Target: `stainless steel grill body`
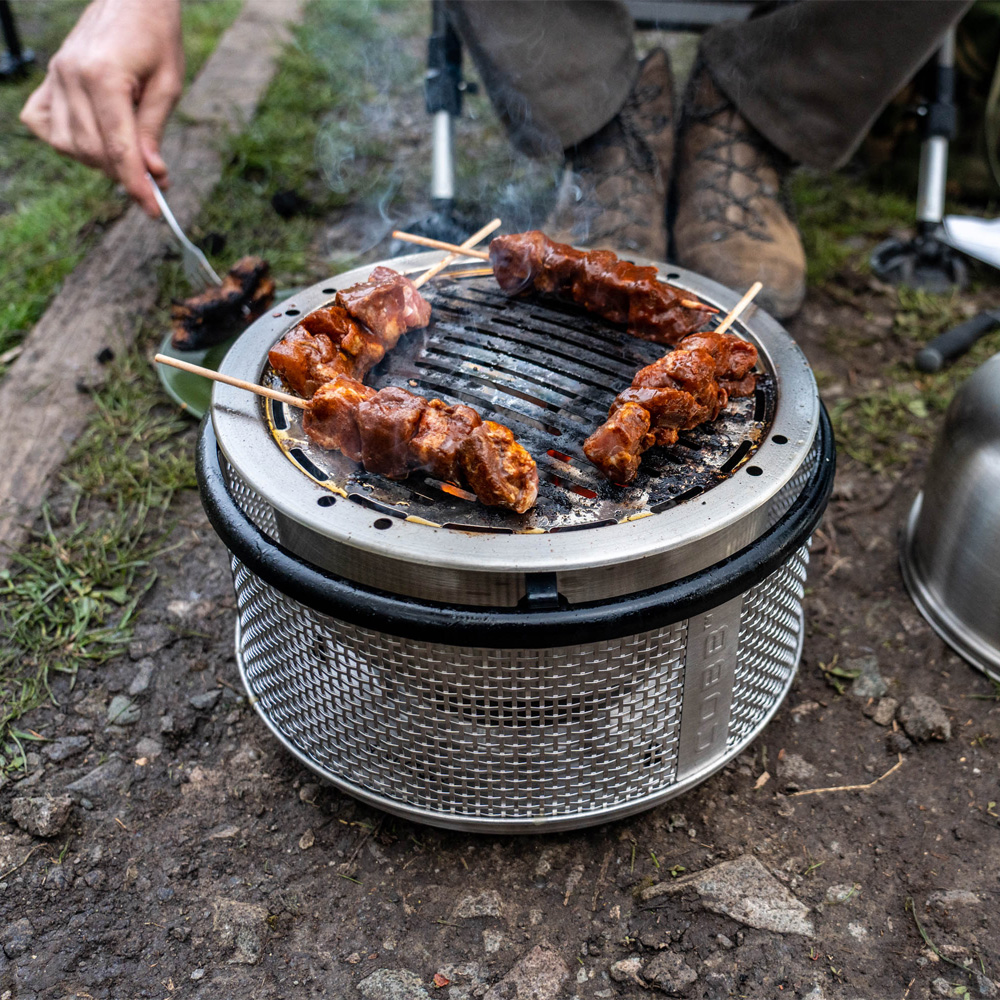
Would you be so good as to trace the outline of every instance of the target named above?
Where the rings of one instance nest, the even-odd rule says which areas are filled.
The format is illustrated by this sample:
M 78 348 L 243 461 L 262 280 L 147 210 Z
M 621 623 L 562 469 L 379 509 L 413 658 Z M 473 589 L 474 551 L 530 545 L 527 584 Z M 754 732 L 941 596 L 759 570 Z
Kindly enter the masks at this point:
M 376 385 L 398 384 L 428 396 L 471 403 L 487 416 L 508 423 L 540 463 L 540 504 L 527 518 L 485 508 L 421 477 L 390 484 L 307 442 L 293 412 L 218 386 L 198 457 L 206 510 L 231 551 L 238 606 L 237 655 L 245 685 L 266 724 L 301 761 L 346 791 L 395 813 L 443 826 L 509 832 L 571 828 L 630 814 L 687 789 L 720 767 L 758 734 L 787 693 L 800 655 L 808 537 L 826 502 L 832 477 L 832 442 L 805 359 L 779 326 L 763 313 L 738 328 L 761 352 L 760 392 L 732 408 L 725 419 L 691 433 L 674 449 L 653 449 L 631 489 L 606 485 L 582 457 L 580 446 L 636 369 L 664 352 L 560 307 L 505 299 L 487 282 L 447 285 L 432 298 L 436 319 L 427 332 L 402 343 L 370 379 Z M 266 351 L 302 314 L 368 273 L 366 268 L 304 293 L 246 333 L 222 366 L 229 375 L 267 381 Z M 737 297 L 703 278 L 677 271 L 667 277 L 725 312 Z M 399 270 L 421 270 L 440 255 L 422 255 L 393 263 Z M 548 347 L 558 355 L 548 384 L 542 377 Z

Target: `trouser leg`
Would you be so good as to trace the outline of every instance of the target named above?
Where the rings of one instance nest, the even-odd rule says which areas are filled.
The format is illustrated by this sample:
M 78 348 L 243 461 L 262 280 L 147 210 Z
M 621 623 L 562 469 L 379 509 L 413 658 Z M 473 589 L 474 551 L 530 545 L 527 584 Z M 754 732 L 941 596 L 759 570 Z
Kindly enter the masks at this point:
M 631 91 L 637 72 L 632 20 L 624 4 L 607 0 L 446 0 L 447 11 L 476 64 L 495 109 L 508 130 L 512 143 L 523 153 L 538 156 L 567 149 L 597 132 L 617 114 Z
M 944 32 L 957 22 L 971 3 L 966 0 L 802 0 L 747 22 L 728 22 L 709 31 L 702 39 L 701 54 L 715 82 L 744 116 L 767 139 L 796 162 L 822 168 L 839 168 L 849 159 L 882 109 L 939 46 Z

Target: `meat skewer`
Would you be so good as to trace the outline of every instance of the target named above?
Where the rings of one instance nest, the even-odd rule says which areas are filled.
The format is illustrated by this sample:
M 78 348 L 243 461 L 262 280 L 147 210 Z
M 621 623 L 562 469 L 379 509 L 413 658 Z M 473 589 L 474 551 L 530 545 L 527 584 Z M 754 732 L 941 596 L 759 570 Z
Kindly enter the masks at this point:
M 537 465 L 505 425 L 482 419 L 472 407 L 448 404 L 436 399 L 429 400 L 400 388 L 390 387 L 377 391 L 347 374 L 338 374 L 317 389 L 311 399 L 304 399 L 158 354 L 154 360 L 286 403 L 304 410 L 303 429 L 321 447 L 340 451 L 350 459 L 362 463 L 367 470 L 400 480 L 413 471 L 424 470 L 439 478 L 467 485 L 484 505 L 504 507 L 523 514 L 535 504 L 538 488 Z
M 503 290 L 513 295 L 529 290 L 576 303 L 612 322 L 627 324 L 629 334 L 659 343 L 673 343 L 699 328 L 715 310 L 678 289 L 658 280 L 656 267 L 635 265 L 606 250 L 581 251 L 565 244 L 555 243 L 538 230 L 494 238 L 487 253 L 466 251 L 467 255 L 490 261 L 498 283 Z M 454 245 L 397 231 L 393 237 L 420 245 L 443 249 L 454 249 Z
M 626 485 L 636 477 L 643 452 L 655 445 L 670 445 L 677 441 L 679 433 L 715 419 L 730 398 L 751 395 L 755 388 L 755 377 L 751 372 L 757 360 L 757 350 L 750 342 L 725 332 L 762 287 L 758 281 L 728 315 L 717 330 L 691 334 L 681 340 L 674 351 L 637 372 L 629 388 L 618 394 L 609 411 L 609 418 L 584 443 L 584 454 L 613 482 Z

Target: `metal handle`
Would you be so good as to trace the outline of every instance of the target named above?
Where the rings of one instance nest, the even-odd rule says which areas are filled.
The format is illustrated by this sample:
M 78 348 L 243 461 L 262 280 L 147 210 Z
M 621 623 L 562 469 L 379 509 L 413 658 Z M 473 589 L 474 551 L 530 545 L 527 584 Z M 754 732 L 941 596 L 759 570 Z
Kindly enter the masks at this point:
M 222 280 L 211 266 L 204 254 L 185 234 L 170 209 L 159 187 L 148 171 L 146 175 L 153 190 L 154 197 L 165 221 L 180 245 L 187 265 L 188 260 L 194 265 L 194 270 L 201 272 L 208 281 L 217 286 L 222 286 Z M 186 266 L 187 273 L 189 278 L 194 282 L 194 276 Z
M 945 362 L 964 354 L 979 338 L 1000 326 L 1000 318 L 994 312 L 985 312 L 949 330 L 935 338 L 918 353 L 915 360 L 916 367 L 922 372 L 935 372 L 941 369 Z

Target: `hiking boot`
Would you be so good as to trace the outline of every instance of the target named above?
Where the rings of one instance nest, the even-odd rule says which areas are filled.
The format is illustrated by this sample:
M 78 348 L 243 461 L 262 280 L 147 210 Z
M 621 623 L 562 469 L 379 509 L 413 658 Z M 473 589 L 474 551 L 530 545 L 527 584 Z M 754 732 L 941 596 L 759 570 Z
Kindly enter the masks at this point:
M 780 320 L 796 314 L 805 295 L 805 256 L 799 233 L 780 201 L 781 182 L 791 163 L 742 118 L 728 99 L 716 87 L 705 68 L 696 68 L 687 92 L 679 135 L 676 171 L 676 212 L 672 226 L 676 262 L 742 293 L 757 279 L 765 286 L 756 301 Z
M 567 164 L 557 203 L 544 226 L 546 233 L 559 242 L 628 251 L 662 260 L 666 252 L 666 199 L 674 148 L 673 81 L 667 53 L 657 48 L 642 61 L 634 88 L 617 116 L 597 133 L 567 151 Z

